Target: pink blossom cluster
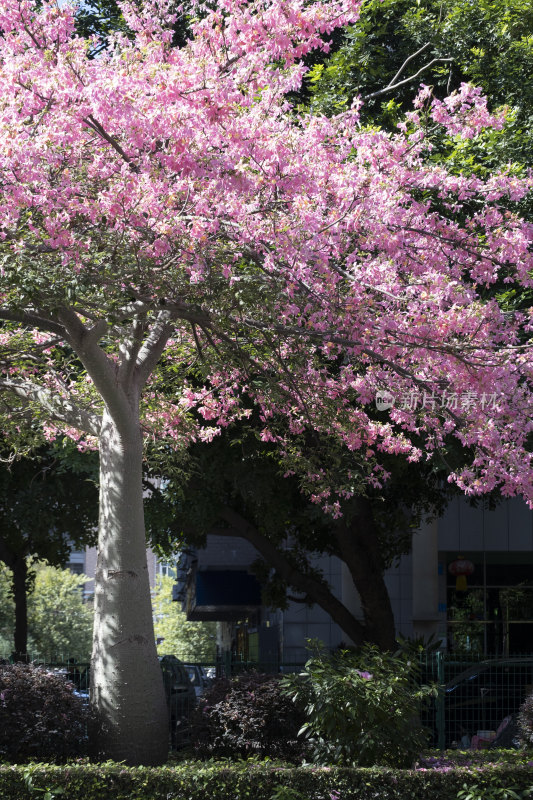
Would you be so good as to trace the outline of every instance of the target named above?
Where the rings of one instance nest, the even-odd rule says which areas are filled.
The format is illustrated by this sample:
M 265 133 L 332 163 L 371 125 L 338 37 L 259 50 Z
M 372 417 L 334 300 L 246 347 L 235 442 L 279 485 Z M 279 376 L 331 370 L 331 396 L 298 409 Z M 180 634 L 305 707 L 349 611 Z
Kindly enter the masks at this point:
M 140 407 L 146 436 L 163 436 L 183 447 L 194 435 L 209 440 L 232 421 L 250 413 L 242 404 L 244 394 L 257 405 L 263 426 L 261 438 L 287 448 L 289 439 L 313 429 L 342 443 L 367 471 L 366 479 L 377 487 L 387 477 L 379 461 L 384 452 L 413 460 L 429 458 L 453 435 L 474 455 L 467 467 L 449 476 L 467 493 L 478 494 L 498 488 L 506 495 L 521 494 L 533 505 L 533 461 L 527 443 L 533 429 L 531 317 L 502 308 L 494 289 L 502 282 L 519 288 L 532 287 L 532 227 L 512 207 L 531 191 L 531 178 L 519 179 L 507 168 L 487 179 L 453 174 L 428 159 L 418 110 L 411 115 L 411 127 L 392 135 L 359 127 L 358 106 L 332 119 L 297 113 L 287 102 L 287 92 L 300 86 L 305 70 L 300 58 L 316 46 L 326 49 L 333 28 L 358 20 L 359 0 L 251 0 L 220 0 L 214 10 L 202 5 L 187 46 L 171 48 L 172 7 L 164 0 L 121 4 L 135 39 L 116 34 L 106 52 L 89 59 L 87 42 L 74 34 L 73 8 L 44 3 L 40 10 L 29 0 L 4 0 L 0 14 L 0 235 L 0 314 L 13 325 L 0 341 L 5 389 L 32 392 L 28 380 L 89 413 L 102 406 L 97 377 L 60 365 L 59 346 L 72 346 L 72 338 L 62 336 L 66 304 L 90 337 L 100 330 L 102 355 L 123 376 L 138 335 L 150 336 L 164 314 L 169 338 Z M 491 114 L 480 91 L 465 83 L 455 95 L 437 102 L 424 87 L 415 104 L 454 135 L 470 138 L 486 126 L 501 127 L 503 117 Z M 430 396 L 456 392 L 497 394 L 496 408 L 392 408 L 388 414 L 375 413 L 374 397 L 385 388 L 398 397 L 416 389 Z M 323 476 L 308 476 L 315 500 L 335 516 L 351 488 L 326 485 Z M 14 360 L 11 355 L 23 342 L 24 353 L 41 346 L 39 360 Z M 10 277 L 23 268 L 31 288 L 25 294 Z M 182 376 L 201 363 L 204 387 Z M 182 374 L 169 391 L 159 390 L 167 374 Z M 274 423 L 281 417 L 287 422 L 285 436 Z M 21 332 L 39 330 L 29 345 Z

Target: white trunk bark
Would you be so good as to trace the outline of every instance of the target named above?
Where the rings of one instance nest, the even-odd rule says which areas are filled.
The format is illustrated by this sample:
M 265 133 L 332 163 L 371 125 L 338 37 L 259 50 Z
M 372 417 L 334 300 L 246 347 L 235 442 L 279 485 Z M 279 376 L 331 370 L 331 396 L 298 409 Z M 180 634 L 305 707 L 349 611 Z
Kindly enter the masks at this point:
M 157 658 L 154 635 L 147 563 L 143 507 L 142 472 L 142 446 L 138 414 L 132 411 L 131 424 L 121 425 L 119 430 L 108 412 L 104 412 L 100 441 L 100 509 L 98 555 L 95 583 L 95 620 L 91 675 L 91 703 L 96 715 L 97 732 L 96 741 L 100 756 L 129 764 L 157 765 L 164 762 L 168 754 L 168 716 L 161 671 Z

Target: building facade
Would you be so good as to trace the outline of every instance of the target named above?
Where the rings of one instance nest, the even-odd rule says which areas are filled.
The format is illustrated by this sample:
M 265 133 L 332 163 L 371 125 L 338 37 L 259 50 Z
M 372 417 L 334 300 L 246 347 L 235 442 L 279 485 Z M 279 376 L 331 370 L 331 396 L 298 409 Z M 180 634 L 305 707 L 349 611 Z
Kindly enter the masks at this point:
M 482 500 L 473 508 L 464 498 L 456 497 L 440 519 L 423 527 L 414 534 L 412 552 L 387 571 L 385 579 L 393 609 L 397 633 L 407 637 L 434 637 L 444 650 L 483 655 L 513 655 L 533 652 L 533 514 L 521 499 L 508 499 L 492 509 Z M 210 536 L 205 550 L 185 552 L 181 557 L 175 595 L 190 619 L 216 620 L 220 623 L 219 649 L 238 658 L 290 665 L 305 661 L 307 640 L 319 639 L 331 650 L 351 642 L 322 608 L 290 602 L 285 610 L 271 610 L 261 604 L 260 587 L 251 574 L 250 566 L 259 555 L 250 544 L 238 538 Z M 358 595 L 347 569 L 337 557 L 323 557 L 317 561 L 333 591 L 357 616 L 360 605 Z M 465 563 L 468 574 L 459 583 L 454 572 Z

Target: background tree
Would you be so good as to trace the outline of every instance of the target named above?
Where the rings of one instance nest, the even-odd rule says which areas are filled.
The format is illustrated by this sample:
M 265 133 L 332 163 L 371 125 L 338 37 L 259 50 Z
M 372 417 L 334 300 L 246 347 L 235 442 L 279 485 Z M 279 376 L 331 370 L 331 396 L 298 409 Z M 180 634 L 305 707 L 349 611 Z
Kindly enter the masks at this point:
M 14 618 L 14 603 L 12 595 L 12 574 L 8 567 L 0 562 L 0 655 L 5 656 L 12 653 L 14 644 L 13 640 Z
M 0 465 L 0 560 L 11 569 L 12 581 L 11 590 L 15 606 L 14 656 L 17 660 L 26 658 L 28 633 L 27 597 L 32 588 L 35 575 L 31 565 L 32 560 L 44 561 L 53 566 L 61 567 L 67 565 L 72 547 L 81 548 L 95 544 L 96 536 L 98 490 L 95 483 L 97 475 L 97 459 L 94 453 L 79 453 L 68 439 L 64 446 L 43 445 L 30 456 L 22 457 Z
M 533 15 L 530 4 L 522 0 L 482 0 L 474 5 L 466 0 L 452 0 L 448 2 L 403 0 L 371 0 L 363 6 L 358 24 L 338 35 L 334 54 L 322 58 L 311 70 L 306 81 L 312 107 L 332 113 L 349 107 L 356 97 L 365 98 L 362 113 L 365 122 L 395 125 L 403 112 L 411 110 L 414 93 L 420 83 L 432 85 L 439 96 L 444 97 L 466 80 L 482 87 L 495 106 L 508 104 L 521 111 L 524 136 L 530 136 L 526 123 L 531 113 L 532 99 L 531 88 L 527 79 L 532 67 L 533 51 L 531 40 Z
M 282 476 L 287 467 L 274 444 L 261 442 L 255 429 L 247 423 L 231 427 L 210 443 L 197 443 L 189 448 L 190 463 L 187 478 L 181 471 L 177 479 L 167 478 L 149 500 L 150 515 L 173 543 L 204 546 L 209 533 L 243 538 L 256 548 L 261 558 L 252 566 L 262 585 L 264 603 L 285 609 L 288 600 L 321 606 L 355 644 L 370 641 L 389 651 L 395 649 L 395 627 L 392 609 L 384 579 L 384 572 L 397 558 L 410 550 L 413 533 L 423 520 L 436 516 L 443 510 L 452 490 L 443 481 L 443 471 L 438 462 L 412 465 L 390 456 L 386 461 L 390 478 L 382 488 L 371 488 L 342 503 L 342 519 L 334 520 L 306 497 L 297 476 Z M 319 555 L 337 556 L 346 564 L 361 599 L 362 621 L 334 595 L 325 578 L 314 562 Z M 315 440 L 307 448 L 309 461 L 319 470 L 323 464 L 329 470 L 328 481 L 338 483 L 350 470 L 350 458 L 330 441 Z M 300 439 L 298 446 L 301 451 L 305 449 Z
M 80 662 L 87 662 L 90 656 L 92 643 L 93 613 L 92 603 L 83 602 L 83 586 L 89 580 L 88 576 L 75 574 L 66 569 L 40 564 L 36 570 L 35 586 L 31 596 L 28 611 L 30 639 L 35 650 L 43 660 L 72 658 Z
M 188 621 L 185 614 L 180 609 L 179 603 L 172 601 L 172 590 L 174 583 L 174 579 L 168 576 L 158 576 L 153 600 L 154 620 L 154 627 L 156 640 L 163 639 L 158 646 L 159 655 L 172 654 L 186 662 L 195 661 L 214 661 L 216 654 L 216 622 L 194 622 Z
M 445 436 L 455 436 L 472 455 L 468 466 L 450 476 L 464 491 L 477 494 L 496 488 L 533 500 L 529 451 L 531 377 L 527 317 L 508 313 L 478 289 L 506 279 L 519 286 L 530 285 L 530 228 L 514 210 L 507 217 L 500 206 L 523 199 L 530 184 L 502 171 L 486 182 L 462 178 L 427 160 L 424 121 L 415 119 L 395 136 L 361 129 L 355 109 L 334 119 L 293 114 L 286 93 L 300 87 L 303 71 L 300 60 L 336 28 L 358 19 L 357 1 L 224 3 L 224 13 L 201 6 L 186 47 L 172 48 L 174 18 L 162 3 L 120 4 L 133 38 L 117 35 L 111 48 L 92 59 L 85 40 L 75 36 L 72 10 L 44 2 L 38 12 L 29 0 L 7 0 L 0 15 L 0 78 L 6 89 L 0 101 L 0 296 L 2 389 L 45 424 L 48 437 L 63 429 L 83 446 L 98 446 L 100 457 L 99 557 L 96 578 L 91 697 L 101 722 L 101 753 L 119 760 L 157 762 L 166 757 L 165 700 L 155 649 L 146 562 L 142 488 L 143 441 L 166 436 L 172 449 L 197 436 L 209 437 L 250 410 L 240 403 L 243 390 L 261 410 L 264 441 L 273 436 L 293 467 L 299 464 L 313 498 L 336 519 L 355 488 L 387 478 L 381 455 L 388 452 L 415 462 L 434 452 Z M 305 459 L 270 430 L 270 419 L 283 415 L 290 435 L 316 431 L 350 451 L 353 465 L 340 486 L 326 486 L 322 472 L 308 473 Z M 425 115 L 444 128 L 471 137 L 484 126 L 501 126 L 478 93 L 467 87 L 447 104 L 419 96 Z M 417 391 L 424 402 L 392 408 L 380 421 L 366 409 L 385 386 L 397 397 Z M 480 400 L 457 407 L 440 401 L 466 391 Z M 190 411 L 194 408 L 213 425 L 198 431 Z
M 32 659 L 41 659 L 47 662 L 73 658 L 80 662 L 87 662 L 90 656 L 93 621 L 92 604 L 83 601 L 83 586 L 89 579 L 86 575 L 73 574 L 69 569 L 61 569 L 41 562 L 32 564 L 35 576 L 28 598 L 28 652 Z M 3 643 L 2 655 L 9 655 L 13 645 L 15 618 L 14 605 L 12 601 L 3 610 L 2 637 Z M 5 568 L 0 573 L 0 597 L 8 597 L 12 579 L 9 569 Z

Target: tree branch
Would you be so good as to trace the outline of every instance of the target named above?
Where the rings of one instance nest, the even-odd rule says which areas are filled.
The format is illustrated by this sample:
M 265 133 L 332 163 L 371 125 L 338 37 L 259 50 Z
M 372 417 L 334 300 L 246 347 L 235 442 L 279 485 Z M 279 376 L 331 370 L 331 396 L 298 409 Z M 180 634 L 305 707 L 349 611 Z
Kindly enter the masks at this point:
M 132 159 L 128 156 L 115 138 L 109 134 L 107 132 L 98 120 L 93 115 L 89 115 L 82 120 L 102 138 L 112 146 L 112 147 L 122 158 L 129 165 L 133 172 L 139 173 L 139 167 L 132 163 Z
M 413 81 L 421 74 L 432 66 L 437 63 L 448 63 L 455 60 L 451 58 L 435 58 L 433 59 L 422 67 L 414 74 L 392 85 L 390 84 L 382 89 L 364 96 L 362 99 L 365 101 L 378 97 L 386 93 L 393 91 L 402 86 Z M 413 57 L 417 54 L 413 54 Z
M 53 333 L 61 338 L 65 338 L 65 327 L 56 321 L 42 316 L 38 311 L 32 312 L 16 311 L 3 308 L 0 311 L 0 319 L 34 327 L 47 332 Z
M 118 374 L 121 381 L 127 385 L 129 383 L 134 372 L 136 361 L 143 342 L 143 337 L 146 330 L 146 321 L 135 318 L 132 324 L 132 335 L 128 337 L 119 343 L 120 360 Z
M 38 403 L 56 420 L 92 435 L 98 436 L 100 432 L 101 420 L 99 415 L 84 408 L 43 388 L 28 381 L 14 381 L 8 378 L 0 378 L 0 388 L 6 389 L 25 401 Z
M 157 320 L 150 333 L 144 342 L 138 353 L 135 368 L 135 378 L 138 384 L 141 389 L 145 384 L 156 365 L 164 350 L 172 331 L 170 312 L 165 310 L 158 313 Z
M 287 584 L 308 597 L 313 602 L 319 605 L 330 614 L 332 618 L 355 643 L 360 643 L 366 639 L 366 628 L 331 591 L 329 587 L 324 583 L 311 576 L 301 572 L 294 567 L 282 552 L 275 547 L 271 541 L 239 514 L 229 507 L 223 507 L 220 517 L 232 527 L 213 530 L 217 535 L 238 536 L 245 539 L 252 544 L 265 559 L 268 564 L 273 567 Z
M 116 365 L 99 345 L 98 341 L 102 334 L 102 327 L 98 323 L 89 329 L 81 321 L 73 309 L 64 307 L 59 310 L 58 315 L 65 327 L 67 340 L 81 360 L 112 417 L 119 428 L 123 425 L 129 425 L 132 409 L 130 399 L 118 379 L 118 371 Z

